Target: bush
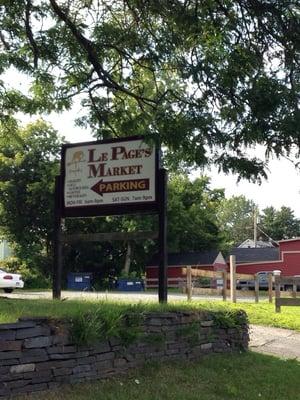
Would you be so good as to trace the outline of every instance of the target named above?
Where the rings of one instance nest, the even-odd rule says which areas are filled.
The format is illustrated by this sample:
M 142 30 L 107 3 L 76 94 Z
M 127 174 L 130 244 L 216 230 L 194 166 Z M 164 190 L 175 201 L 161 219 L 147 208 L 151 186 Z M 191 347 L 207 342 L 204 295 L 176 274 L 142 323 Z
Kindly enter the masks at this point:
M 140 324 L 143 314 L 141 307 L 139 305 L 125 306 L 121 307 L 117 306 L 105 307 L 100 307 L 90 312 L 80 311 L 69 320 L 71 338 L 73 342 L 79 345 L 90 344 L 113 337 L 119 338 L 124 345 L 128 344 L 135 340 L 141 333 L 140 330 Z
M 211 278 L 207 277 L 201 277 L 197 278 L 197 279 L 195 283 L 195 287 L 199 287 L 210 288 L 211 286 Z
M 20 269 L 21 263 L 21 261 L 16 257 L 10 257 L 3 260 L 1 260 L 0 263 L 0 269 L 2 269 L 8 272 L 16 272 Z
M 133 272 L 126 273 L 123 271 L 119 274 L 119 278 L 130 279 L 142 279 L 142 278 L 141 274 L 136 271 L 131 271 Z

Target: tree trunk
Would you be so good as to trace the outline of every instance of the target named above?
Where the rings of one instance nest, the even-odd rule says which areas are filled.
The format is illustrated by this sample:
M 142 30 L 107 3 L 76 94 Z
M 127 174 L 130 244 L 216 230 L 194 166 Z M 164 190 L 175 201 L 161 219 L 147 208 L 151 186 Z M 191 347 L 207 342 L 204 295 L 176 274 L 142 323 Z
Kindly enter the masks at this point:
M 129 274 L 131 262 L 132 250 L 132 246 L 131 242 L 127 242 L 127 247 L 125 260 L 124 267 L 122 272 L 125 274 Z

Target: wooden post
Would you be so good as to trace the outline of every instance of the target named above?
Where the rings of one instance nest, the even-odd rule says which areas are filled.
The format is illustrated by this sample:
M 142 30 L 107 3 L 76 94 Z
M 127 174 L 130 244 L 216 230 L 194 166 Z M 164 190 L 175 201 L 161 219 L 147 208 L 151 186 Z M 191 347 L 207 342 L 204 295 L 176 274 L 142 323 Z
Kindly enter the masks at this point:
M 273 291 L 273 277 L 272 273 L 268 273 L 268 291 L 269 303 L 272 303 Z
M 53 260 L 53 284 L 52 295 L 53 299 L 61 299 L 62 273 L 62 264 L 63 260 L 62 249 L 62 230 L 61 226 L 62 218 L 61 219 L 62 206 L 61 202 L 62 198 L 62 184 L 60 176 L 55 176 L 55 188 L 54 211 L 54 241 L 53 245 L 54 249 Z
M 295 298 L 297 297 L 297 285 L 294 279 L 293 284 L 293 286 L 292 297 Z
M 231 255 L 230 258 L 230 298 L 231 302 L 236 303 L 236 257 L 235 255 Z
M 223 297 L 223 301 L 226 301 L 227 295 L 227 271 L 223 271 L 222 273 L 223 283 L 223 288 L 222 293 Z
M 186 268 L 187 274 L 186 273 L 187 283 L 187 300 L 190 301 L 191 301 L 192 295 L 192 270 L 191 266 L 187 266 L 187 270 Z
M 258 303 L 259 299 L 259 275 L 257 274 L 255 274 L 255 303 Z
M 168 286 L 167 279 L 167 267 L 168 269 L 167 250 L 167 179 L 168 177 L 166 169 L 161 169 L 158 174 L 159 200 L 159 261 L 159 290 L 158 288 L 159 302 L 162 303 L 167 303 L 167 290 Z
M 281 312 L 280 299 L 280 287 L 281 281 L 280 276 L 281 272 L 279 271 L 274 271 L 275 281 L 275 311 L 277 312 Z

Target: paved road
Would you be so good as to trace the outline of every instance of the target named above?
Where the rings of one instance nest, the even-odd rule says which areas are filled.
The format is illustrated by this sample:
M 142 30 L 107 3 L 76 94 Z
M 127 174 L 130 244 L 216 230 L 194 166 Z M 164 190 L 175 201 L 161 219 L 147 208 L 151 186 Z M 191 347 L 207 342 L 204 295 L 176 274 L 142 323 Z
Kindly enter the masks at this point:
M 138 302 L 143 301 L 149 302 L 150 301 L 157 302 L 158 298 L 158 294 L 154 292 L 104 292 L 106 291 L 98 292 L 67 291 L 62 291 L 62 298 L 69 299 L 103 300 L 124 301 Z M 6 294 L 0 291 L 0 297 L 5 297 L 19 299 L 52 299 L 52 291 L 35 291 L 17 290 L 10 294 Z M 223 301 L 221 296 L 193 295 L 193 300 Z M 187 298 L 185 294 L 169 292 L 168 297 L 169 301 L 185 301 Z M 241 297 L 239 301 L 254 302 L 253 297 Z
M 250 325 L 250 349 L 256 352 L 273 355 L 283 358 L 288 359 L 296 359 L 300 361 L 300 333 L 292 330 L 270 327 L 266 327 L 254 325 Z

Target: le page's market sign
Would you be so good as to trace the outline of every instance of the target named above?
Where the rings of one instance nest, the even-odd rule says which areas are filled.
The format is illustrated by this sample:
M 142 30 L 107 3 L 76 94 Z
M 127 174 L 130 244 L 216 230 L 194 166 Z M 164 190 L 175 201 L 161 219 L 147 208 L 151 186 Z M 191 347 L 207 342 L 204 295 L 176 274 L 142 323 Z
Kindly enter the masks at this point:
M 133 211 L 155 211 L 157 207 L 158 187 L 157 182 L 158 160 L 158 153 L 156 149 L 143 141 L 143 138 L 129 138 L 98 142 L 93 142 L 64 145 L 62 151 L 62 155 L 63 203 L 62 211 L 64 216 L 87 216 L 129 213 Z
M 159 253 L 159 285 L 158 296 L 160 302 L 167 302 L 167 198 L 166 194 L 167 182 L 167 171 L 159 166 L 158 149 L 148 144 L 140 137 L 126 137 L 128 138 L 62 145 L 61 172 L 55 179 L 54 235 L 53 298 L 60 299 L 61 295 L 63 262 L 63 243 L 75 241 L 99 241 L 99 233 L 87 234 L 81 233 L 73 235 L 63 232 L 62 225 L 62 218 L 148 213 L 154 213 L 158 215 L 158 232 L 120 232 L 116 236 L 111 233 L 101 233 L 101 237 L 110 240 L 139 240 L 139 235 L 150 238 L 157 237 Z

